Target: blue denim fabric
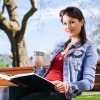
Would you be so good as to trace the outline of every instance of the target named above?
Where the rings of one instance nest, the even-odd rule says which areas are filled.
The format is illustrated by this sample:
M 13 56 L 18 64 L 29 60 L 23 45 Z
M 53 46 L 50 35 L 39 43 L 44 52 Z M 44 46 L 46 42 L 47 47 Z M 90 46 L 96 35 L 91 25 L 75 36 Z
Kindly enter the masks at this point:
M 34 73 L 39 75 L 43 77 L 44 73 L 45 75 L 46 70 L 41 66 L 41 67 L 36 69 Z
M 69 89 L 67 93 L 65 93 L 66 97 L 66 98 L 70 99 L 81 94 L 83 92 L 81 91 L 91 90 L 93 88 L 95 79 L 96 66 L 98 58 L 98 56 L 96 50 L 91 42 L 87 41 L 84 45 L 81 46 L 81 44 L 79 40 L 78 42 L 71 46 L 68 51 L 65 55 L 64 57 L 63 68 L 63 78 L 64 82 L 65 82 L 69 85 Z M 51 54 L 51 64 L 52 62 L 52 61 L 57 54 L 64 49 L 66 43 L 60 43 L 56 48 Z M 47 71 L 46 75 L 48 73 Z M 50 71 L 50 68 L 49 69 Z

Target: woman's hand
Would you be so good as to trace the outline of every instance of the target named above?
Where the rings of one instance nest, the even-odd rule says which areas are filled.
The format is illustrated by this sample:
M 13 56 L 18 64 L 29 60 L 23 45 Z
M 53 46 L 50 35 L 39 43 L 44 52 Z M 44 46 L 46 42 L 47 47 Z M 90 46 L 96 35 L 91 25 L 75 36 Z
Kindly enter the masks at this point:
M 60 93 L 66 93 L 68 90 L 68 84 L 64 83 L 66 82 L 58 81 L 52 81 L 52 82 L 55 86 L 55 90 L 59 92 Z

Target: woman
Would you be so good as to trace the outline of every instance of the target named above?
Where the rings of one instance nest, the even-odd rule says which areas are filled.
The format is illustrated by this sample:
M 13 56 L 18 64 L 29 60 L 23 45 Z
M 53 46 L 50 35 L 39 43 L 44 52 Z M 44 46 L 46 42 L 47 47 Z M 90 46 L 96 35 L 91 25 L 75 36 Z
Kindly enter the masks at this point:
M 69 100 L 76 96 L 80 95 L 82 92 L 83 91 L 90 90 L 92 89 L 94 85 L 95 75 L 97 60 L 97 53 L 95 49 L 91 43 L 87 40 L 84 24 L 85 24 L 85 20 L 81 11 L 76 7 L 67 7 L 67 8 L 61 11 L 60 13 L 61 21 L 68 36 L 69 36 L 69 40 L 68 41 L 64 43 L 60 43 L 52 53 L 52 58 L 50 67 L 44 77 L 50 81 L 54 84 L 55 84 L 55 90 L 58 92 L 41 92 L 33 93 L 29 95 L 27 95 L 21 98 L 20 100 L 60 100 Z

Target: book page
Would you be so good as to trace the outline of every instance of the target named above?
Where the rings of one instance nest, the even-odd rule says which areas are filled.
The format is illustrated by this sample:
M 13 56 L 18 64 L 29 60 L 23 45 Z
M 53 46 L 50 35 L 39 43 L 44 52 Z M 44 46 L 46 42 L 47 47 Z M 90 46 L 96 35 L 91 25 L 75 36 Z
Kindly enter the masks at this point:
M 22 74 L 18 74 L 11 77 L 11 79 L 21 77 L 25 76 L 34 75 L 36 73 L 26 73 Z
M 0 74 L 0 78 L 7 79 L 5 80 L 10 80 L 11 76 L 9 75 L 4 74 Z

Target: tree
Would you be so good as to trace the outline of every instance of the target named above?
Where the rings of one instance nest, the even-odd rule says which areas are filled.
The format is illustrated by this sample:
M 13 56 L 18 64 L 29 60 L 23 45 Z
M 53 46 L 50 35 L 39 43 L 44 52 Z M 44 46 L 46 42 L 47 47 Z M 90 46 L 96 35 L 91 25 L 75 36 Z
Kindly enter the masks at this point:
M 97 46 L 97 51 L 100 56 L 100 25 L 99 23 L 95 30 L 92 34 L 93 36 L 92 40 L 94 41 Z
M 25 45 L 24 36 L 27 24 L 28 19 L 38 10 L 35 7 L 35 2 L 34 0 L 30 0 L 31 6 L 32 6 L 31 8 L 23 17 L 21 25 L 19 24 L 18 15 L 18 10 L 17 3 L 16 1 L 18 0 L 4 0 L 3 2 L 2 11 L 0 13 L 0 29 L 4 31 L 8 37 L 11 44 L 11 50 L 13 57 L 13 61 L 12 65 L 13 67 L 28 66 L 29 64 L 28 58 Z M 6 19 L 3 14 L 4 14 L 4 9 L 7 9 L 9 17 L 9 20 Z

